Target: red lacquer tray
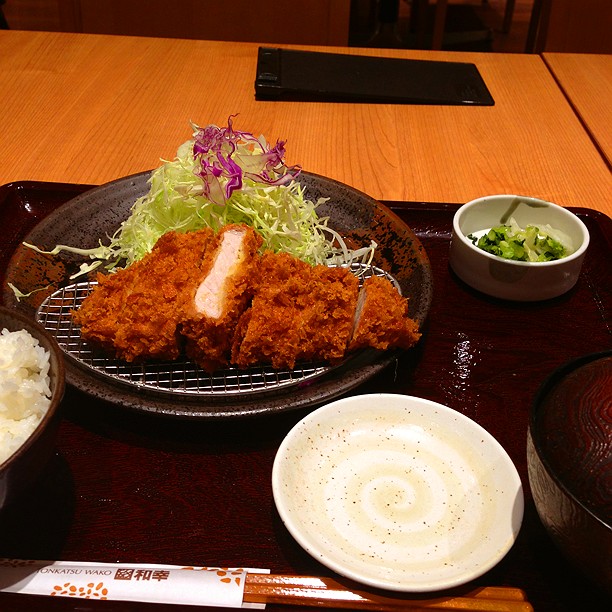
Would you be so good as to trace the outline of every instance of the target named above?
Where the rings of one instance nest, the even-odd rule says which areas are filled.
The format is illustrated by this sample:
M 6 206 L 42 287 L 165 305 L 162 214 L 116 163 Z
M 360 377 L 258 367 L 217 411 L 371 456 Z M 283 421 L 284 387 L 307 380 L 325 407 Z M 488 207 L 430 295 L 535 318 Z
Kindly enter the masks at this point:
M 194 565 L 262 567 L 277 573 L 332 575 L 314 560 L 290 537 L 276 513 L 271 492 L 271 470 L 276 450 L 289 429 L 308 412 L 303 409 L 245 421 L 213 422 L 172 421 L 129 411 L 69 388 L 65 397 L 56 455 L 37 487 L 0 514 L 0 557 L 116 562 L 143 562 Z M 561 556 L 540 523 L 531 498 L 526 468 L 526 436 L 530 404 L 539 386 L 555 368 L 579 356 L 612 347 L 612 221 L 601 213 L 586 209 L 573 209 L 589 227 L 591 242 L 579 282 L 571 292 L 554 300 L 532 304 L 516 304 L 485 297 L 462 284 L 448 268 L 448 249 L 455 204 L 387 203 L 389 207 L 413 229 L 429 254 L 434 277 L 434 298 L 425 335 L 419 346 L 352 393 L 389 392 L 419 396 L 450 406 L 477 421 L 501 442 L 514 461 L 524 483 L 526 508 L 523 525 L 515 546 L 498 566 L 476 581 L 475 585 L 506 585 L 523 588 L 536 611 L 603 610 L 608 602 L 603 594 Z M 23 182 L 0 187 L 0 274 L 4 290 L 6 265 L 18 242 L 46 215 L 87 186 Z M 153 605 L 0 594 L 0 610 L 155 610 Z M 270 605 L 271 611 L 292 609 Z

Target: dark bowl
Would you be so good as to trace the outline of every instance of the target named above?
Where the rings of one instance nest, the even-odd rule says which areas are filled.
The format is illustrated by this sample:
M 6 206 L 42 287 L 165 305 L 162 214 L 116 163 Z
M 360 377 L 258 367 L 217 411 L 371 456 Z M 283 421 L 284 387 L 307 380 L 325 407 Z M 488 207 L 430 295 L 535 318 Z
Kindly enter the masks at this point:
M 10 457 L 0 464 L 0 510 L 12 502 L 25 490 L 34 484 L 48 463 L 54 451 L 59 421 L 59 406 L 64 395 L 65 377 L 63 358 L 61 351 L 54 338 L 32 319 L 12 309 L 0 307 L 0 330 L 7 329 L 11 332 L 25 329 L 50 353 L 50 385 L 52 393 L 49 409 L 33 432 Z
M 589 577 L 612 594 L 612 350 L 577 359 L 555 371 L 543 385 L 536 396 L 532 409 L 527 444 L 528 474 L 535 505 L 541 520 L 556 545 L 571 562 Z

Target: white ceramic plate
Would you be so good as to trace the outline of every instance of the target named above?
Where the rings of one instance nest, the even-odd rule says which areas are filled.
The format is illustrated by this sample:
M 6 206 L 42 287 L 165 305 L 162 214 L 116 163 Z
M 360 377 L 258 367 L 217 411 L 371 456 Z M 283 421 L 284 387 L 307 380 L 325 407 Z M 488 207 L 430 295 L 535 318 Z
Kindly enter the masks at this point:
M 523 493 L 516 467 L 499 443 L 478 424 L 452 409 L 424 399 L 394 394 L 372 394 L 337 400 L 314 411 L 299 422 L 281 443 L 273 467 L 272 481 L 275 503 L 286 528 L 304 549 L 326 566 L 346 577 L 374 587 L 403 592 L 422 592 L 440 590 L 463 584 L 485 573 L 503 558 L 515 541 L 523 517 Z

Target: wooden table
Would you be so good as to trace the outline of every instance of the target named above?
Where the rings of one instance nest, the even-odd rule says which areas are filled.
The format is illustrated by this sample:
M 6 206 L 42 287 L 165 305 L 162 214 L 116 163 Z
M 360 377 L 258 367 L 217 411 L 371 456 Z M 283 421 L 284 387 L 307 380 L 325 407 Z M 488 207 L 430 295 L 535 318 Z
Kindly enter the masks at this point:
M 554 53 L 543 53 L 544 60 L 587 130 L 609 164 L 612 164 L 612 106 L 610 102 L 612 98 L 612 55 Z
M 560 556 L 539 520 L 529 491 L 525 448 L 530 405 L 542 381 L 566 361 L 612 346 L 612 281 L 609 270 L 611 222 L 610 175 L 605 162 L 539 56 L 368 51 L 373 54 L 475 61 L 497 102 L 494 107 L 473 108 L 261 102 L 253 100 L 256 45 L 42 33 L 4 32 L 0 34 L 0 103 L 4 120 L 0 146 L 0 226 L 10 229 L 0 234 L 0 280 L 19 243 L 40 220 L 86 187 L 48 182 L 97 184 L 156 166 L 160 157 L 173 157 L 176 147 L 190 135 L 188 121 L 223 123 L 236 112 L 235 127 L 287 140 L 289 162 L 342 181 L 385 200 L 420 239 L 431 262 L 434 296 L 422 342 L 351 393 L 403 393 L 445 404 L 476 420 L 496 437 L 515 462 L 525 489 L 525 517 L 517 542 L 501 563 L 474 582 L 478 585 L 507 585 L 522 588 L 538 612 L 605 609 L 606 597 Z M 270 474 L 277 448 L 287 433 L 311 408 L 276 413 L 257 419 L 218 421 L 173 420 L 125 408 L 69 386 L 64 400 L 56 454 L 36 487 L 0 514 L 0 557 L 260 567 L 279 573 L 333 574 L 299 547 L 282 523 L 273 503 Z M 579 207 L 593 237 L 577 289 L 547 303 L 517 304 L 488 299 L 467 288 L 448 271 L 448 244 L 455 203 L 493 192 L 523 192 Z M 0 610 L 121 611 L 157 610 L 156 606 L 78 599 L 0 594 Z M 269 610 L 291 610 L 292 606 L 269 606 Z M 510 328 L 514 345 L 507 345 Z
M 570 206 L 593 207 L 612 214 L 612 181 L 607 166 L 544 64 L 538 56 L 379 50 L 362 51 L 371 55 L 475 61 L 496 102 L 495 107 L 460 107 L 279 102 L 261 102 L 253 99 L 257 45 L 215 42 L 12 31 L 0 33 L 0 105 L 4 120 L 0 140 L 0 184 L 25 179 L 96 184 L 157 166 L 160 158 L 172 158 L 178 145 L 191 136 L 189 122 L 222 124 L 236 112 L 235 127 L 287 142 L 287 161 L 301 164 L 304 169 L 335 178 L 381 199 L 391 200 L 464 202 L 483 195 L 503 192 L 532 195 Z

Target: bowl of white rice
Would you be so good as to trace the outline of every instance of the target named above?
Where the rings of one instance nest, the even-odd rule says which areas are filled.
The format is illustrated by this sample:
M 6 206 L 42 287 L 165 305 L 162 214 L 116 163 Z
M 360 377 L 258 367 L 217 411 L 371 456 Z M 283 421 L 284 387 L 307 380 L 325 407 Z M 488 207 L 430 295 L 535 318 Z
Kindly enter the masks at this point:
M 12 309 L 0 307 L 0 509 L 12 501 L 38 478 L 51 457 L 54 449 L 59 420 L 58 407 L 63 397 L 65 384 L 64 366 L 61 351 L 54 338 L 32 319 Z

